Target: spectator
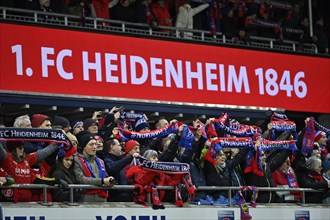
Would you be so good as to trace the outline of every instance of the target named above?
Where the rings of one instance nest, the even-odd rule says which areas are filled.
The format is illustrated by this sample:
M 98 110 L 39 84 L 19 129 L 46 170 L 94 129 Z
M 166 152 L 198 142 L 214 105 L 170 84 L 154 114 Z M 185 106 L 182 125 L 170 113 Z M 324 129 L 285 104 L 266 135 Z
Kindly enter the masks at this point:
M 234 41 L 240 40 L 244 40 L 245 35 L 245 31 L 244 30 L 240 30 L 239 27 L 237 20 L 238 19 L 234 17 L 234 8 L 230 7 L 231 8 L 228 8 L 221 22 L 221 26 L 223 34 L 227 37 L 225 38 L 236 40 Z
M 71 131 L 73 135 L 77 135 L 80 132 L 84 130 L 84 126 L 82 125 L 84 125 L 83 121 L 79 120 L 76 120 L 72 122 L 71 125 L 71 129 L 72 129 Z
M 157 21 L 158 25 L 163 26 L 173 27 L 172 21 L 173 20 L 170 15 L 167 5 L 168 4 L 168 0 L 155 0 L 151 5 L 151 9 Z M 167 30 L 163 29 L 162 32 L 170 32 L 170 30 Z
M 107 21 L 110 17 L 109 16 L 109 3 L 113 1 L 111 0 L 91 0 L 93 8 L 94 8 L 96 17 L 98 18 L 107 19 Z
M 17 117 L 14 122 L 13 127 L 22 128 L 32 128 L 30 117 L 27 115 L 24 115 Z
M 103 154 L 102 158 L 104 161 L 107 173 L 112 176 L 113 176 L 119 185 L 128 185 L 128 183 L 124 172 L 124 168 L 132 162 L 133 158 L 137 158 L 140 155 L 139 152 L 134 152 L 133 154 L 129 154 L 125 157 L 123 157 L 124 153 L 120 144 L 118 140 L 113 138 L 110 138 L 105 141 L 103 150 Z M 126 190 L 113 190 L 109 189 L 109 196 L 108 201 L 132 201 L 131 199 L 130 192 Z M 132 140 L 128 145 L 133 142 Z M 127 148 L 131 148 L 129 145 Z
M 137 0 L 135 3 L 134 7 L 135 13 L 135 22 L 149 24 L 150 27 L 155 27 L 158 25 L 156 20 L 153 14 L 150 6 L 151 4 L 151 0 Z
M 327 140 L 326 133 L 322 131 L 317 131 L 315 132 L 314 145 L 318 145 L 321 154 L 321 158 L 322 160 L 326 159 L 330 159 L 330 155 L 327 148 Z
M 150 193 L 151 194 L 152 206 L 153 209 L 165 209 L 164 205 L 161 202 L 164 192 L 160 195 L 156 187 L 158 185 L 164 185 L 165 181 L 165 174 L 160 172 L 143 169 L 142 169 L 140 165 L 138 168 L 140 168 L 138 172 L 134 172 L 134 183 L 140 186 L 141 187 L 136 187 L 137 191 L 139 188 L 139 192 L 135 191 L 138 195 L 139 202 L 144 203 L 146 202 L 146 193 Z M 156 151 L 152 150 L 147 150 L 143 156 L 148 160 L 152 162 L 157 162 L 158 160 L 158 155 Z M 130 169 L 134 169 L 137 167 L 133 167 Z
M 82 148 L 82 152 L 74 156 L 75 165 L 74 170 L 78 183 L 83 184 L 87 184 L 99 186 L 109 186 L 113 185 L 114 178 L 110 176 L 107 177 L 107 175 L 104 163 L 101 159 L 96 156 L 96 141 L 93 135 L 86 131 L 84 131 L 79 133 L 77 138 L 79 142 L 80 147 Z M 85 191 L 83 199 L 84 202 L 105 202 L 108 197 L 108 195 L 106 191 L 102 189 L 90 189 Z
M 52 128 L 51 125 L 51 120 L 47 115 L 39 114 L 34 114 L 32 117 L 32 127 L 37 128 L 47 129 L 51 129 Z
M 232 180 L 230 175 L 234 170 L 237 165 L 245 158 L 248 152 L 247 150 L 242 150 L 231 159 L 227 161 L 226 155 L 223 150 L 219 150 L 216 155 L 214 159 L 208 151 L 204 157 L 204 164 L 203 171 L 205 178 L 207 186 L 232 186 Z M 211 191 L 211 195 L 216 199 L 221 195 L 228 198 L 228 191 Z M 242 177 L 239 178 L 242 179 Z
M 134 131 L 139 132 L 149 132 L 150 130 L 150 125 L 146 118 L 136 118 L 134 126 Z M 153 149 L 154 147 L 154 141 L 151 139 L 140 139 L 139 141 L 141 154 L 144 154 L 145 151 L 149 149 Z
M 318 53 L 325 54 L 329 54 L 329 45 L 326 33 L 324 29 L 324 21 L 323 17 L 317 17 L 316 20 L 314 27 L 314 32 L 312 38 L 312 40 L 316 45 L 318 49 Z
M 58 145 L 54 143 L 43 149 L 37 151 L 33 153 L 27 154 L 24 152 L 23 143 L 21 142 L 7 142 L 7 153 L 0 143 L 0 165 L 8 174 L 12 176 L 17 184 L 30 184 L 34 183 L 39 184 L 47 184 L 54 185 L 55 183 L 59 183 L 60 179 L 44 179 L 37 177 L 35 173 L 31 170 L 31 166 L 39 163 L 51 154 L 57 149 L 58 149 Z M 40 201 L 39 196 L 35 197 L 32 190 L 26 189 L 14 189 L 14 202 L 21 202 Z
M 134 22 L 135 17 L 135 13 L 131 0 L 119 0 L 119 3 L 112 8 L 110 9 L 111 19 L 116 20 L 124 21 L 129 22 Z
M 178 13 L 177 15 L 176 22 L 175 26 L 179 28 L 189 29 L 193 29 L 194 28 L 193 23 L 193 16 L 197 14 L 207 8 L 210 5 L 207 3 L 203 4 L 198 6 L 194 8 L 192 8 L 188 0 L 187 3 L 179 7 Z M 193 35 L 193 33 L 189 32 L 181 32 L 181 37 L 189 39 L 191 39 Z
M 67 118 L 60 116 L 54 116 L 53 119 L 52 124 L 52 128 L 55 129 L 60 129 L 64 131 L 66 133 L 68 133 L 71 129 L 69 120 Z
M 32 117 L 32 121 L 31 123 L 33 128 L 47 129 L 51 129 L 51 120 L 47 115 L 39 114 L 34 114 Z M 24 151 L 27 153 L 31 153 L 36 151 L 42 149 L 48 145 L 50 143 L 44 142 L 31 142 L 25 141 L 24 144 Z
M 76 147 L 72 147 L 69 151 L 66 152 L 62 149 L 58 152 L 57 157 L 57 161 L 53 171 L 52 171 L 50 176 L 55 178 L 56 179 L 60 179 L 67 184 L 77 184 L 78 182 L 74 172 L 74 163 L 73 154 L 77 152 Z M 57 202 L 62 202 L 66 201 L 66 202 L 70 201 L 70 192 L 69 188 L 58 187 L 55 189 L 53 189 L 53 200 Z M 73 201 L 75 202 L 79 202 L 84 192 L 80 189 L 73 189 Z
M 289 156 L 284 163 L 276 170 L 272 173 L 272 177 L 274 182 L 274 186 L 276 187 L 289 188 L 299 188 L 299 187 L 295 173 L 290 164 L 290 161 Z M 277 191 L 276 194 L 281 198 L 281 202 L 296 202 L 300 200 L 302 195 L 298 192 L 281 191 Z
M 96 120 L 91 118 L 87 118 L 84 122 L 84 131 L 86 131 L 90 133 L 95 136 L 96 135 L 98 134 L 98 124 Z
M 304 166 L 304 168 L 301 172 L 297 173 L 299 185 L 303 188 L 311 188 L 319 190 L 323 190 L 323 192 L 307 192 L 305 193 L 306 197 L 306 203 L 322 203 L 322 200 L 327 198 L 325 196 L 329 196 L 330 182 L 329 180 L 327 180 L 323 179 L 321 171 L 322 167 L 322 160 L 318 158 L 314 157 L 309 157 L 311 158 L 308 158 Z

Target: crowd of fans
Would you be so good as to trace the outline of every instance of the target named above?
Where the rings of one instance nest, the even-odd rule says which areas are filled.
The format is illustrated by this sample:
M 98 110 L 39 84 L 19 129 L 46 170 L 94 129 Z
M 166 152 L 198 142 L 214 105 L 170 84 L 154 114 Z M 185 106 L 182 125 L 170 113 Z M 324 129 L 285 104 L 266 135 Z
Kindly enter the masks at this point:
M 181 208 L 187 202 L 202 204 L 228 204 L 228 190 L 199 191 L 198 186 L 232 186 L 241 187 L 233 199 L 234 203 L 242 206 L 249 201 L 253 207 L 258 203 L 278 203 L 301 202 L 302 196 L 300 192 L 288 191 L 258 191 L 258 187 L 311 188 L 320 192 L 306 193 L 306 203 L 329 203 L 330 197 L 330 130 L 321 125 L 312 117 L 306 118 L 305 127 L 297 132 L 295 122 L 291 121 L 283 114 L 267 111 L 264 119 L 253 125 L 242 124 L 225 113 L 221 113 L 218 117 L 208 119 L 204 121 L 196 120 L 189 125 L 174 119 L 159 118 L 151 124 L 145 114 L 127 112 L 121 107 L 113 107 L 109 112 L 95 111 L 91 118 L 70 121 L 62 116 L 49 117 L 43 114 L 23 115 L 16 118 L 12 127 L 0 127 L 1 140 L 0 149 L 1 185 L 20 184 L 39 184 L 58 185 L 57 189 L 50 189 L 47 193 L 48 201 L 70 201 L 69 184 L 85 184 L 97 186 L 109 186 L 109 190 L 101 189 L 85 189 L 75 188 L 73 194 L 75 202 L 133 201 L 147 207 L 147 193 L 151 195 L 153 209 L 164 209 L 163 201 L 173 202 Z M 0 201 L 26 202 L 43 200 L 43 191 L 39 189 L 1 188 Z M 123 185 L 134 185 L 134 190 L 115 190 L 110 187 L 116 184 Z M 175 192 L 159 190 L 155 186 L 174 186 Z
M 316 44 L 319 53 L 325 54 L 329 54 L 330 25 L 329 8 L 327 1 L 313 1 L 313 6 L 312 10 L 313 14 L 312 21 L 309 18 L 308 0 L 291 0 L 287 1 L 281 0 L 13 0 L 0 0 L 0 6 L 12 7 L 76 15 L 82 17 L 82 24 L 85 24 L 84 18 L 89 17 L 94 17 L 138 23 L 143 23 L 148 24 L 153 28 L 161 31 L 170 33 L 169 29 L 160 29 L 159 26 L 177 27 L 188 29 L 208 30 L 213 35 L 220 32 L 224 34 L 227 38 L 247 42 L 251 41 L 251 36 L 274 38 L 280 43 L 284 40 L 291 40 L 301 43 L 298 49 L 302 49 L 304 43 L 311 43 Z M 181 32 L 182 38 L 190 38 L 193 36 L 191 32 Z M 313 33 L 310 32 L 310 23 L 312 23 Z M 48 17 L 52 19 L 55 17 Z

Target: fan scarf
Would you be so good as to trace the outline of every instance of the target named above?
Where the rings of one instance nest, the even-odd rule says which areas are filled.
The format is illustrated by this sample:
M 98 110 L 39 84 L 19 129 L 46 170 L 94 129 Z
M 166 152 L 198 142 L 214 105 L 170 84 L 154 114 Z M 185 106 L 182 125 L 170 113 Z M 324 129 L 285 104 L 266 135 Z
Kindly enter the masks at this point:
M 123 120 L 133 120 L 133 121 L 137 118 L 143 118 L 144 116 L 144 115 L 140 113 L 137 113 L 123 112 L 124 111 L 120 112 L 120 119 Z
M 296 124 L 292 121 L 282 120 L 278 120 L 280 121 L 273 121 L 269 122 L 271 123 L 273 128 L 270 135 L 271 135 L 270 139 L 272 140 L 276 140 L 275 131 L 287 131 L 293 134 L 295 141 L 298 137 L 296 130 Z
M 306 129 L 304 134 L 302 143 L 302 147 L 301 151 L 309 154 L 313 152 L 314 141 L 315 133 L 314 122 L 315 122 L 313 117 L 310 117 L 310 119 L 307 123 L 306 125 Z
M 130 176 L 136 172 L 138 172 L 140 166 L 145 169 L 153 171 L 161 172 L 167 174 L 188 174 L 190 169 L 189 165 L 187 163 L 167 162 L 153 162 L 141 156 L 137 157 L 139 158 L 134 158 L 132 162 L 132 167 L 127 171 L 126 176 Z
M 135 132 L 127 130 L 121 129 L 117 130 L 119 131 L 119 136 L 120 140 L 126 141 L 131 140 L 147 139 L 154 138 L 162 137 L 172 133 L 178 133 L 179 129 L 179 123 L 172 123 L 166 126 L 166 127 L 155 130 L 154 130 L 147 132 Z
M 241 125 L 238 126 L 237 123 L 232 123 L 231 126 L 238 129 L 232 129 L 229 122 L 229 126 L 226 125 L 229 117 L 227 116 L 229 115 L 225 114 L 221 116 L 220 117 L 220 118 L 213 121 L 214 127 L 216 129 L 220 129 L 224 131 L 225 133 L 236 136 L 243 137 L 253 136 L 254 134 L 261 133 L 261 129 L 258 127 L 257 126 Z M 208 126 L 208 132 L 212 131 L 212 125 L 210 126 Z
M 72 146 L 71 142 L 68 138 L 63 132 L 62 130 L 54 129 L 50 129 L 28 128 L 13 128 L 9 127 L 7 128 L 0 128 L 0 140 L 9 141 L 20 141 L 41 142 L 53 142 L 61 144 L 65 145 L 64 146 L 65 151 L 69 150 Z
M 285 121 L 289 120 L 287 116 L 285 114 L 281 114 L 274 112 L 271 118 L 272 118 L 272 121 L 276 121 L 285 120 Z
M 253 149 L 254 147 L 253 143 L 251 138 L 247 137 L 245 138 L 218 138 L 215 140 L 209 139 L 210 143 L 211 141 L 211 145 L 210 147 L 204 156 L 203 159 L 208 161 L 214 165 L 216 165 L 215 159 L 216 157 L 217 152 L 218 152 L 223 148 L 249 148 Z
M 179 126 L 183 124 L 182 122 L 172 122 L 172 123 L 163 128 L 146 132 L 135 132 L 123 129 L 124 128 L 119 128 L 119 139 L 125 141 L 131 140 L 148 139 L 152 139 L 166 136 L 172 133 L 178 133 L 179 131 Z M 179 143 L 179 146 L 185 148 L 189 150 L 192 148 L 192 143 L 195 134 L 198 129 L 191 126 L 185 125 L 184 126 L 181 135 Z M 205 126 L 203 123 L 199 123 L 200 127 L 201 130 L 202 128 L 202 136 L 206 138 Z
M 295 143 L 295 140 L 278 140 L 274 141 L 266 140 L 261 140 L 260 143 L 261 144 L 257 152 L 256 151 L 254 156 L 254 149 L 249 152 L 247 160 L 246 167 L 244 171 L 246 173 L 253 171 L 252 172 L 260 176 L 264 176 L 262 164 L 261 152 L 263 151 L 276 150 L 291 150 L 295 151 L 298 150 L 298 149 Z

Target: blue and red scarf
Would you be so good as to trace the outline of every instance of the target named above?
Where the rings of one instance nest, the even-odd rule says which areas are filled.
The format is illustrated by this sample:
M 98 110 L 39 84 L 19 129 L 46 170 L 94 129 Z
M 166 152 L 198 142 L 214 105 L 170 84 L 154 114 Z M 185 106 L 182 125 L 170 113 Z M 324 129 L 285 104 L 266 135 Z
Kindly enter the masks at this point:
M 305 132 L 303 138 L 302 144 L 302 148 L 301 151 L 309 154 L 313 152 L 314 141 L 315 133 L 314 122 L 314 118 L 312 117 L 309 118 L 311 119 L 307 122 Z
M 64 150 L 67 151 L 72 147 L 72 143 L 64 133 L 62 130 L 56 129 L 50 129 L 28 128 L 16 128 L 9 127 L 5 128 L 0 128 L 0 140 L 8 141 L 12 142 L 13 141 L 19 141 L 40 142 L 53 142 L 61 144 L 65 145 L 64 146 Z
M 179 129 L 179 123 L 175 122 L 173 123 L 172 123 L 163 128 L 158 129 L 147 132 L 136 132 L 128 130 L 122 129 L 121 128 L 117 131 L 119 131 L 119 139 L 125 141 L 131 140 L 148 139 L 156 138 L 165 136 L 172 133 L 178 133 Z

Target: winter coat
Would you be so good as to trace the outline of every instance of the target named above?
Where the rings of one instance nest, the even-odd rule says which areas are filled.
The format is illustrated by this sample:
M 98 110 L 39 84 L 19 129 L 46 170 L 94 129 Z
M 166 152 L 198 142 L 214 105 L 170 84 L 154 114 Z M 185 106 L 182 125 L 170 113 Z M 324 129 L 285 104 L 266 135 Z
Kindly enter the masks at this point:
M 291 151 L 289 150 L 279 150 L 274 152 L 266 159 L 266 163 L 263 167 L 263 171 L 264 175 L 260 176 L 252 172 L 247 173 L 245 176 L 246 185 L 252 186 L 263 187 L 273 187 L 275 186 L 272 178 L 272 173 L 280 167 L 291 153 Z M 276 202 L 275 194 L 274 192 L 266 191 L 260 191 L 258 194 L 257 202 L 265 203 Z
M 118 185 L 127 185 L 128 183 L 124 172 L 123 169 L 132 162 L 133 158 L 131 155 L 130 155 L 126 157 L 120 157 L 113 154 L 108 153 L 104 153 L 102 156 L 103 159 L 105 164 L 106 170 L 109 176 L 113 176 L 118 183 Z M 109 196 L 108 201 L 131 201 L 130 196 L 131 192 L 124 190 L 109 190 Z
M 176 24 L 175 26 L 179 28 L 192 29 L 193 29 L 193 16 L 197 14 L 207 8 L 210 5 L 207 3 L 205 4 L 199 5 L 198 7 L 192 8 L 189 4 L 185 4 L 179 7 L 179 10 L 177 15 Z M 190 32 L 183 32 L 183 37 L 186 38 L 191 38 L 193 34 Z
M 71 172 L 62 165 L 61 164 L 57 164 L 56 170 L 51 174 L 51 178 L 52 177 L 60 179 L 68 184 L 76 184 L 77 182 L 76 178 L 73 171 Z M 70 190 L 61 187 L 57 187 L 59 188 L 53 189 L 53 200 L 57 202 L 62 202 L 66 201 L 66 202 L 70 201 Z M 83 193 L 84 192 L 80 189 L 73 189 L 73 201 L 75 202 L 79 202 L 82 197 Z
M 305 169 L 300 170 L 302 171 L 297 173 L 297 174 L 299 185 L 300 187 L 305 188 L 310 188 L 318 190 L 323 190 L 323 192 L 307 192 L 305 193 L 306 199 L 306 203 L 322 203 L 322 201 L 329 192 L 328 183 L 323 179 L 321 175 L 315 175 L 318 176 L 320 180 L 316 180 L 316 179 L 312 177 L 313 173 L 313 172 L 305 168 Z
M 203 170 L 207 186 L 233 186 L 233 182 L 231 174 L 232 174 L 237 166 L 246 156 L 248 152 L 247 148 L 246 150 L 242 150 L 231 159 L 227 161 L 225 166 L 218 171 L 216 168 L 210 161 L 206 160 L 204 161 L 204 165 Z M 226 191 L 219 191 L 211 192 L 212 196 L 215 198 L 219 197 L 219 195 L 224 195 L 222 196 L 228 197 L 228 190 L 224 190 Z M 238 180 L 239 178 L 242 183 L 242 178 L 241 176 L 237 176 Z M 235 174 L 239 175 L 238 173 Z

